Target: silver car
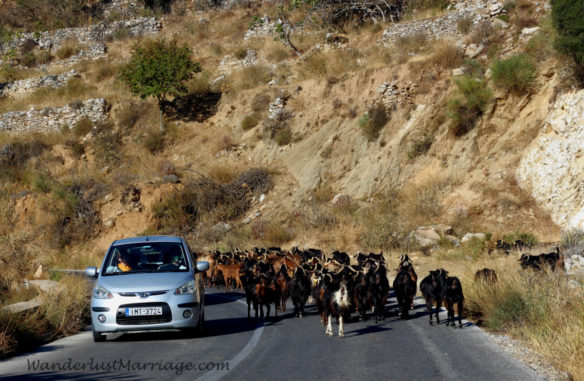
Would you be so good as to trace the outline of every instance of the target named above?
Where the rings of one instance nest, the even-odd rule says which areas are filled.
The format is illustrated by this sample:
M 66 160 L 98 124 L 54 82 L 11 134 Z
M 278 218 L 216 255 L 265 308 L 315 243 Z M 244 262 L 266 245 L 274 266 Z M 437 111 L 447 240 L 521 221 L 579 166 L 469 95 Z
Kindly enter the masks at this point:
M 190 336 L 202 333 L 204 325 L 204 289 L 201 273 L 209 268 L 209 262 L 196 262 L 196 256 L 182 237 L 166 236 L 144 236 L 114 241 L 111 245 L 106 254 L 101 268 L 91 267 L 86 268 L 86 276 L 97 278 L 92 297 L 91 308 L 94 341 L 104 341 L 107 333 L 161 330 L 183 330 Z

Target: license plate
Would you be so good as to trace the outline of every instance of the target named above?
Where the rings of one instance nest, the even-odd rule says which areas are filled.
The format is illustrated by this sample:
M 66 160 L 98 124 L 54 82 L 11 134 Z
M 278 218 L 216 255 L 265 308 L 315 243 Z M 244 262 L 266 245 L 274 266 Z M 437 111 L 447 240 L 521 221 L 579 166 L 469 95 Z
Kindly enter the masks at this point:
M 132 308 L 126 308 L 125 315 L 126 316 L 143 316 L 158 315 L 162 315 L 162 307 L 136 307 Z

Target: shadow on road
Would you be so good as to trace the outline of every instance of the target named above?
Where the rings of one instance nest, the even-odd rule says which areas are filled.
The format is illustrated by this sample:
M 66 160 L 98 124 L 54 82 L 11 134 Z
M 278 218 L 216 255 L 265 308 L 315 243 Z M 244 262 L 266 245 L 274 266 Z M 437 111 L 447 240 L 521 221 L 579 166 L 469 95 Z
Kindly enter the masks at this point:
M 245 294 L 241 293 L 233 292 L 226 293 L 205 293 L 205 306 L 219 305 L 220 304 L 230 303 L 240 299 L 245 298 Z

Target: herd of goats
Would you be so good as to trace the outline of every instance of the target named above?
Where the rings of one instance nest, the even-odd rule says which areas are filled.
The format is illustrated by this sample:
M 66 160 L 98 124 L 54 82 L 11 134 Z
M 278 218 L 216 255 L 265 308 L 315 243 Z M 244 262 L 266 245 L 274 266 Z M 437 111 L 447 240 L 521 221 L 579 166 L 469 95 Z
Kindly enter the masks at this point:
M 303 317 L 304 308 L 310 298 L 314 301 L 327 334 L 333 336 L 331 318 L 336 318 L 339 324 L 339 338 L 344 336 L 344 321 L 355 311 L 363 322 L 367 317 L 366 312 L 372 309 L 377 323 L 385 319 L 384 306 L 391 290 L 383 253 L 358 253 L 352 257 L 357 264 L 351 264 L 351 258 L 347 253 L 335 251 L 325 258 L 323 251 L 318 249 L 301 250 L 295 247 L 288 251 L 275 248 L 255 248 L 250 251 L 221 252 L 217 251 L 199 255 L 198 259 L 210 262 L 210 269 L 204 273 L 207 286 L 215 286 L 223 282 L 226 292 L 230 289 L 241 289 L 245 292 L 249 319 L 251 307 L 255 309 L 255 319 L 264 318 L 263 306 L 266 306 L 266 317 L 269 318 L 271 304 L 275 305 L 275 317 L 278 309 L 286 312 L 286 300 L 290 298 L 294 306 L 294 316 Z M 420 290 L 425 300 L 431 325 L 433 315 L 439 324 L 439 312 L 443 302 L 447 310 L 447 325 L 455 326 L 455 306 L 457 311 L 458 324 L 461 328 L 464 297 L 460 280 L 443 269 L 437 269 L 430 272 L 420 283 Z M 408 254 L 401 256 L 395 279 L 392 286 L 398 305 L 399 314 L 402 319 L 408 319 L 417 289 L 417 275 Z M 537 268 L 541 264 L 550 262 L 553 270 L 561 255 L 557 252 L 538 256 L 521 256 L 521 266 Z M 476 272 L 475 280 L 493 284 L 498 280 L 494 270 L 485 268 Z

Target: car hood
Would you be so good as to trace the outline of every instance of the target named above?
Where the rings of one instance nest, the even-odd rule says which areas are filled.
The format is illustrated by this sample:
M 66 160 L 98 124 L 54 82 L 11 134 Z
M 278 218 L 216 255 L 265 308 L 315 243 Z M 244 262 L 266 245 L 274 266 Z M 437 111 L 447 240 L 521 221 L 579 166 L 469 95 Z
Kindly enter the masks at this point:
M 116 275 L 100 276 L 98 284 L 111 292 L 136 292 L 155 291 L 170 290 L 178 288 L 188 281 L 193 279 L 193 275 L 189 272 L 168 272 L 164 273 L 143 273 Z

